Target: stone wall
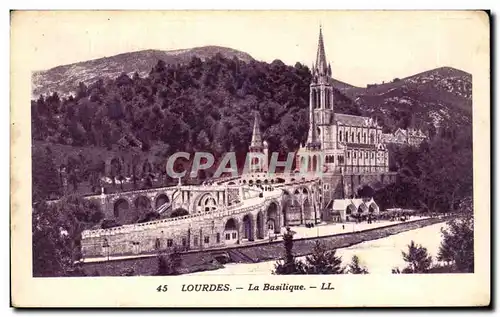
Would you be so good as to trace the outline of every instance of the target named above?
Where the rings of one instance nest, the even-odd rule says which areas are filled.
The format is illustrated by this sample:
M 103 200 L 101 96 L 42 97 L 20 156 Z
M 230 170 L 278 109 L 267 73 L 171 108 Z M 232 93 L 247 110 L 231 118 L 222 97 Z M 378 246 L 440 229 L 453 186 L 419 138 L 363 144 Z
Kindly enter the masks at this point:
M 207 250 L 184 253 L 181 255 L 182 263 L 181 272 L 186 273 L 214 269 L 221 267 L 214 259 L 221 254 L 227 256 L 234 262 L 239 262 L 243 259 L 247 259 L 249 263 L 277 259 L 283 256 L 283 241 L 277 241 L 275 242 L 258 245 L 230 248 L 219 250 Z M 319 240 L 326 245 L 328 249 L 334 249 L 348 247 L 352 245 L 366 241 L 377 239 L 409 230 L 415 229 L 445 221 L 444 219 L 431 218 L 396 224 L 390 226 L 372 229 L 359 232 L 339 234 L 317 238 L 308 238 L 295 240 L 294 249 L 297 256 L 310 254 L 316 240 Z M 89 275 L 113 276 L 130 274 L 135 275 L 155 275 L 158 270 L 158 260 L 156 256 L 139 258 L 125 259 L 106 262 L 91 262 L 82 264 L 84 271 Z M 238 257 L 238 261 L 232 257 L 233 253 L 244 255 Z
M 281 191 L 276 191 L 266 197 L 256 198 L 254 205 L 246 206 L 241 203 L 216 211 L 188 215 L 174 218 L 170 218 L 144 223 L 127 225 L 106 229 L 83 231 L 82 236 L 82 253 L 85 258 L 144 254 L 172 249 L 176 247 L 190 250 L 216 247 L 229 244 L 240 243 L 244 237 L 254 239 L 257 235 L 262 239 L 266 238 L 268 233 L 265 229 L 265 224 L 271 216 L 267 214 L 267 209 L 271 203 L 275 202 L 278 208 L 275 214 L 278 218 L 281 214 L 281 203 L 276 199 L 281 199 Z M 225 230 L 238 233 L 236 237 L 226 241 Z M 235 228 L 225 228 L 230 219 L 234 220 Z M 283 219 L 275 219 L 278 224 L 283 224 Z

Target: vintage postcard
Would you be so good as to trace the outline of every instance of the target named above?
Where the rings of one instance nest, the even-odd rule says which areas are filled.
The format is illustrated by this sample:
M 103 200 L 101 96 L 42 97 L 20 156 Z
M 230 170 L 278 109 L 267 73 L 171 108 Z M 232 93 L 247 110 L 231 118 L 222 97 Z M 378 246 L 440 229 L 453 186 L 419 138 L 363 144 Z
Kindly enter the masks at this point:
M 16 307 L 358 307 L 489 306 L 490 298 L 490 24 L 488 12 L 478 11 L 12 11 L 11 16 L 11 246 L 12 305 Z

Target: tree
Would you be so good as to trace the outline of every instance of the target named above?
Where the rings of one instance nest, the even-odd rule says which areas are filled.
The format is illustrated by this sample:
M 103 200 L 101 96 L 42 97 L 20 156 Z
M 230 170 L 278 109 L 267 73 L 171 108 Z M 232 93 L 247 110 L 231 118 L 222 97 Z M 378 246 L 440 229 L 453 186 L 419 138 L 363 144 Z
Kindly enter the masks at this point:
M 114 219 L 104 219 L 101 224 L 101 228 L 104 229 L 106 229 L 121 226 L 121 224 Z
M 137 154 L 133 154 L 131 164 L 132 174 L 133 188 L 135 189 L 137 188 L 138 172 L 138 165 L 140 160 L 140 156 Z
M 289 227 L 283 236 L 284 246 L 285 250 L 284 259 L 278 260 L 275 265 L 275 269 L 272 274 L 281 275 L 304 274 L 306 274 L 304 264 L 296 259 L 293 253 L 293 231 L 292 233 Z
M 452 265 L 455 270 L 459 272 L 470 273 L 474 273 L 474 220 L 471 215 L 467 215 L 457 219 L 450 220 L 447 224 L 446 229 L 442 229 L 442 240 L 438 255 L 438 260 L 446 262 Z
M 89 182 L 92 194 L 93 193 L 100 193 L 101 191 L 100 175 L 99 172 L 94 169 L 93 168 L 90 172 L 89 177 Z
M 367 274 L 369 273 L 366 267 L 361 266 L 359 260 L 358 256 L 354 255 L 352 258 L 351 262 L 348 266 L 348 272 L 351 274 Z
M 403 259 L 408 263 L 407 267 L 403 269 L 402 273 L 428 273 L 431 267 L 432 261 L 432 257 L 428 253 L 426 248 L 420 245 L 416 245 L 413 239 L 408 246 L 408 251 L 407 253 L 403 251 L 402 252 Z
M 42 149 L 37 149 L 35 148 L 32 154 L 32 174 L 33 196 L 33 201 L 38 201 L 57 197 L 61 195 L 62 191 L 59 174 L 54 161 L 54 156 L 49 147 Z
M 152 188 L 153 186 L 153 182 L 151 176 L 152 175 L 147 175 L 144 179 L 143 185 L 142 188 L 145 189 Z
M 341 265 L 342 261 L 341 257 L 336 257 L 336 250 L 328 250 L 318 241 L 316 241 L 312 254 L 306 257 L 305 268 L 306 274 L 343 274 L 345 270 Z
M 138 221 L 138 223 L 150 222 L 151 221 L 158 220 L 160 218 L 160 214 L 158 212 L 152 211 L 145 214 L 144 218 L 143 218 Z
M 365 185 L 360 188 L 359 188 L 357 192 L 357 196 L 363 198 L 371 198 L 374 196 L 375 192 L 370 186 L 366 185 Z
M 119 183 L 120 181 L 120 188 L 122 192 L 124 190 L 123 185 L 124 181 L 126 180 L 124 176 L 120 174 L 119 176 L 118 174 L 118 178 L 117 176 Z
M 181 255 L 177 247 L 174 247 L 172 251 L 168 254 L 162 253 L 157 256 L 158 262 L 158 268 L 157 275 L 163 276 L 170 275 L 178 275 L 180 274 L 179 270 L 182 265 L 182 260 Z
M 170 216 L 171 218 L 184 216 L 189 214 L 189 212 L 185 209 L 181 208 L 178 208 L 173 211 L 172 212 Z
M 458 203 L 464 198 L 472 195 L 472 151 L 471 132 L 469 127 L 464 126 L 454 138 L 449 139 L 441 137 L 436 137 L 422 143 L 419 147 L 401 146 L 390 146 L 392 166 L 398 171 L 398 178 L 396 183 L 375 193 L 375 198 L 380 206 L 392 207 L 397 206 L 405 208 L 417 208 L 433 212 L 449 213 L 457 211 Z
M 69 183 L 71 183 L 73 187 L 73 192 L 76 192 L 78 188 L 78 184 L 79 182 L 78 177 L 75 171 L 73 169 L 69 174 L 68 179 Z
M 65 220 L 65 215 L 57 213 L 60 210 L 43 202 L 41 203 L 35 203 L 32 212 L 32 237 L 33 267 L 33 276 L 37 277 L 60 276 L 67 276 L 72 266 L 72 241 L 68 234 L 67 226 L 68 224 Z
M 58 276 L 81 275 L 81 269 L 75 266 L 76 261 L 80 260 L 81 256 L 81 232 L 92 227 L 102 219 L 103 215 L 98 206 L 94 203 L 77 196 L 66 196 L 61 199 L 58 204 L 53 204 L 49 205 L 44 202 L 34 202 L 32 210 L 33 276 Z

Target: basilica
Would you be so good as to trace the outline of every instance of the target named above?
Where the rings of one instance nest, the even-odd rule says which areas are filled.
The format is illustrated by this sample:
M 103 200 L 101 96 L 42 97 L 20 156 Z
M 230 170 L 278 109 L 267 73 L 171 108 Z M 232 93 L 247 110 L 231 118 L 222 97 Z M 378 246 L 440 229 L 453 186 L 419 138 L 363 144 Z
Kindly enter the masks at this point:
M 382 138 L 382 128 L 373 118 L 336 113 L 335 109 L 338 102 L 337 97 L 339 93 L 333 85 L 331 65 L 327 63 L 322 32 L 320 28 L 316 60 L 312 70 L 312 81 L 310 85 L 309 116 L 309 127 L 307 141 L 298 151 L 296 155 L 298 163 L 309 171 L 318 171 L 324 174 L 381 173 L 388 172 L 389 167 L 388 158 L 388 151 Z
M 250 168 L 241 175 L 234 175 L 217 178 L 201 185 L 183 185 L 180 178 L 177 186 L 164 187 L 116 193 L 88 196 L 84 198 L 101 205 L 107 219 L 113 219 L 125 225 L 82 231 L 82 255 L 86 258 L 108 258 L 114 256 L 149 254 L 178 247 L 182 250 L 195 250 L 216 249 L 256 242 L 273 241 L 289 226 L 303 226 L 311 228 L 322 223 L 351 221 L 378 216 L 381 211 L 373 199 L 359 189 L 369 186 L 375 189 L 394 182 L 396 174 L 389 172 L 388 155 L 381 128 L 376 121 L 366 117 L 338 113 L 334 112 L 346 99 L 333 85 L 331 65 L 327 64 L 322 33 L 320 29 L 317 57 L 312 70 L 313 79 L 310 85 L 309 124 L 307 141 L 295 153 L 295 170 L 278 173 L 270 172 L 268 143 L 262 138 L 258 115 L 255 116 L 252 138 L 249 148 Z M 155 220 L 141 222 L 149 210 L 154 210 L 160 217 Z M 147 208 L 138 208 L 143 205 Z
M 350 115 L 335 112 L 336 108 L 345 103 L 347 98 L 333 86 L 331 65 L 327 63 L 322 32 L 320 28 L 316 61 L 312 68 L 312 81 L 310 85 L 309 116 L 309 126 L 307 140 L 295 153 L 295 164 L 294 177 L 314 177 L 319 180 L 318 207 L 324 213 L 321 217 L 325 219 L 337 219 L 342 222 L 349 218 L 348 214 L 352 208 L 357 210 L 361 200 L 358 193 L 362 187 L 369 186 L 374 189 L 378 189 L 394 181 L 395 173 L 389 171 L 389 155 L 386 135 L 382 133 L 382 128 L 377 121 L 369 117 Z M 252 139 L 249 150 L 252 156 L 251 172 L 241 177 L 241 184 L 267 184 L 269 162 L 267 142 L 262 140 L 257 115 L 254 122 Z M 339 212 L 333 207 L 341 205 L 352 206 Z

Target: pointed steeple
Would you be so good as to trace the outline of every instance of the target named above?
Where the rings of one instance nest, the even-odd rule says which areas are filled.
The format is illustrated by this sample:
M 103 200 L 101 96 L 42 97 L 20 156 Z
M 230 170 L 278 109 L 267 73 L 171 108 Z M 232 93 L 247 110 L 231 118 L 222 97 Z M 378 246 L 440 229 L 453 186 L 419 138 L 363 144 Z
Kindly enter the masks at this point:
M 254 123 L 252 137 L 251 142 L 250 149 L 261 149 L 263 148 L 262 137 L 261 138 L 259 119 L 257 112 L 255 110 L 254 115 Z
M 317 52 L 316 63 L 315 67 L 320 75 L 327 75 L 328 67 L 328 65 L 326 61 L 326 57 L 323 40 L 322 29 L 320 25 L 319 39 Z

